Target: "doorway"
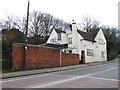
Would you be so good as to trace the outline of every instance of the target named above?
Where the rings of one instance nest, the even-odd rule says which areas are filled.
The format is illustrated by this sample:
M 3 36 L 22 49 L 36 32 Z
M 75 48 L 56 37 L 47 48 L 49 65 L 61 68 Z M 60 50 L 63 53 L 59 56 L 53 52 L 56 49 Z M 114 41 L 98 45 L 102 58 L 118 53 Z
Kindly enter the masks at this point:
M 85 51 L 83 49 L 81 52 L 81 59 L 80 64 L 85 64 Z

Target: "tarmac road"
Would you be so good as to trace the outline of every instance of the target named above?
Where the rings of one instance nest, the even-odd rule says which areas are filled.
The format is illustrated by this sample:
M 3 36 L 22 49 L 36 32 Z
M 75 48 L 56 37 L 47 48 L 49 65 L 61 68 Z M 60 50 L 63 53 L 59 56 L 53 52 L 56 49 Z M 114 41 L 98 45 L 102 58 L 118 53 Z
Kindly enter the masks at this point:
M 25 76 L 12 78 L 4 79 L 3 80 L 1 83 L 2 83 L 2 88 L 29 88 L 27 89 L 36 88 L 118 88 L 118 63 L 116 60 L 115 62 L 104 64 L 92 66 L 81 67 L 79 68 L 68 70 L 63 71 L 53 72 L 45 74 L 41 74 Z

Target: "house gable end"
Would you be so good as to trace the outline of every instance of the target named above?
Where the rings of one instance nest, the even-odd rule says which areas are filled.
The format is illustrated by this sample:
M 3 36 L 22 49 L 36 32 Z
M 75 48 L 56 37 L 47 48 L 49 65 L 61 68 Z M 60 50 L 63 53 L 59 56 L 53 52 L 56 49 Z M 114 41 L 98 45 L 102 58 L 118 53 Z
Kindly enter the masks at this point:
M 102 30 L 103 29 L 100 29 L 94 38 L 97 42 L 99 37 L 99 39 L 103 39 L 106 44 L 106 39 Z
M 56 38 L 57 40 L 58 35 L 57 37 L 57 32 L 53 29 L 47 41 L 47 43 L 52 43 L 50 41 L 51 39 L 55 39 Z

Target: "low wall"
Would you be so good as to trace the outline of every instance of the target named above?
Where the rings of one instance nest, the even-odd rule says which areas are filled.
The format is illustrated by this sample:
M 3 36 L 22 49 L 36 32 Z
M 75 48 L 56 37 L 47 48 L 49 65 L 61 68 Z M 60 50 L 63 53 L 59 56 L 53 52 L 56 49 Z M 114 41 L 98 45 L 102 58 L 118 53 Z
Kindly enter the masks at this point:
M 50 48 L 44 47 L 35 46 L 31 45 L 27 45 L 26 55 L 25 68 L 27 69 L 31 69 L 40 67 L 47 66 L 53 67 L 60 66 L 60 53 L 59 49 Z M 20 44 L 13 44 L 12 47 L 12 57 L 13 65 L 13 69 L 21 69 L 23 68 L 24 52 L 24 45 Z M 79 55 L 75 54 L 63 53 L 62 51 L 62 66 L 68 65 L 79 64 Z

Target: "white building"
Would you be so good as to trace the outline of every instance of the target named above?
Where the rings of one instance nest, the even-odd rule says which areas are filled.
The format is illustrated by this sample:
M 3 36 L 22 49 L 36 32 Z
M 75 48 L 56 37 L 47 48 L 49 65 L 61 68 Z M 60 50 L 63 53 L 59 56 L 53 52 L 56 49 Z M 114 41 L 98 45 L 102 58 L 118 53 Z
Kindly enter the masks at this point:
M 77 27 L 76 23 L 72 23 L 71 28 L 71 30 L 67 29 L 69 30 L 64 31 L 56 29 L 53 30 L 49 38 L 48 39 L 47 44 L 68 44 L 68 48 L 63 50 L 63 52 L 70 53 L 80 54 L 79 55 L 81 61 L 81 51 L 84 51 L 85 53 L 85 61 L 86 63 L 91 62 L 102 61 L 106 61 L 107 59 L 106 41 L 105 37 L 101 28 L 99 31 L 94 32 L 90 33 L 92 32 L 85 32 L 85 30 L 83 31 L 78 30 Z

